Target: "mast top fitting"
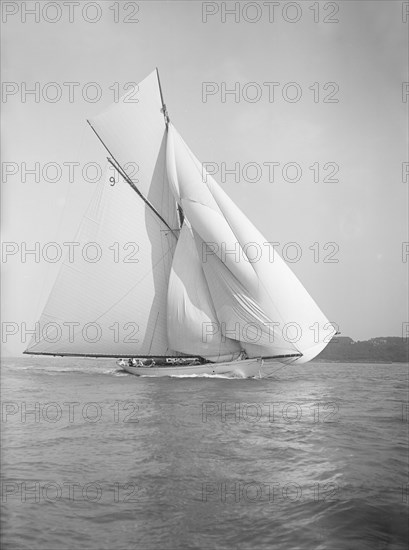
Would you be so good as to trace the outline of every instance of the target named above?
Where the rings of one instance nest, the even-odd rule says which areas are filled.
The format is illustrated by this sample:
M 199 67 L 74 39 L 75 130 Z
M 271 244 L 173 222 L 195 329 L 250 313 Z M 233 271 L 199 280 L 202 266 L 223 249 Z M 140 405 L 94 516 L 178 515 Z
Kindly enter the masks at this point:
M 163 104 L 161 111 L 163 113 L 166 125 L 168 125 L 170 121 L 169 115 L 167 109 L 166 104 Z

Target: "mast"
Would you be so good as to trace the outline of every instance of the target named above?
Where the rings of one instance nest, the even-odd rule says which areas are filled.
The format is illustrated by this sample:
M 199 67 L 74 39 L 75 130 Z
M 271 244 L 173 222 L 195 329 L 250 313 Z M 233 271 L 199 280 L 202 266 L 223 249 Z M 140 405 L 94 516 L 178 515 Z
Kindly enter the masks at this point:
M 160 79 L 158 68 L 156 66 L 156 71 L 161 100 L 162 106 L 161 112 L 163 113 L 166 126 L 166 130 L 168 131 L 170 120 L 166 105 L 164 102 L 163 92 L 162 89 Z M 180 227 L 181 229 L 184 221 L 184 213 L 182 208 L 180 204 L 177 204 L 177 207 Z
M 170 121 L 170 119 L 167 110 L 166 105 L 164 102 L 163 94 L 160 80 L 158 68 L 156 66 L 156 71 L 161 100 L 162 105 L 162 109 L 161 112 L 163 113 L 166 126 L 167 128 Z

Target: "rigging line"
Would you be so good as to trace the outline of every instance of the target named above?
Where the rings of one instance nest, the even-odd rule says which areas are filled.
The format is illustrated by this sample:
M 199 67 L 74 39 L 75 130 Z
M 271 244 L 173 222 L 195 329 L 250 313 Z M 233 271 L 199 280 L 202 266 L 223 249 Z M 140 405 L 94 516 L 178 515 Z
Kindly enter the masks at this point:
M 156 71 L 158 83 L 160 94 L 162 106 L 164 106 L 164 102 L 162 90 L 160 80 L 158 68 L 156 66 Z
M 290 365 L 295 362 L 298 358 L 302 356 L 302 354 L 298 357 L 293 358 L 295 359 L 291 359 L 287 362 L 283 364 L 279 367 L 270 373 L 270 376 L 277 372 L 283 368 L 289 365 Z
M 122 177 L 135 191 L 142 199 L 160 219 L 168 228 L 177 239 L 173 229 L 169 226 L 165 220 L 159 213 L 151 203 L 143 195 L 132 181 L 123 170 L 113 156 L 113 160 L 107 157 L 108 162 L 115 168 Z
M 113 159 L 107 158 L 110 163 L 130 186 L 141 198 L 147 205 L 166 226 L 172 233 L 177 240 L 177 235 L 175 234 L 175 230 L 171 228 L 163 217 L 159 213 L 146 197 L 143 195 L 134 183 L 126 173 L 116 159 L 107 146 L 103 141 L 89 120 L 86 120 L 98 138 Z

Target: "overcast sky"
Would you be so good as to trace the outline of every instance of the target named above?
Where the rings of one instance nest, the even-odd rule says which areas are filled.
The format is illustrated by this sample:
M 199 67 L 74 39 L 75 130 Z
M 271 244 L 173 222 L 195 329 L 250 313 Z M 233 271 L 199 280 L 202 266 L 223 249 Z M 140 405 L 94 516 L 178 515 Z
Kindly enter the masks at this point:
M 23 12 L 35 2 L 3 2 L 2 57 L 3 101 L 3 142 L 2 220 L 3 241 L 16 243 L 18 253 L 3 257 L 3 322 L 25 323 L 31 329 L 40 314 L 60 265 L 20 254 L 24 244 L 73 241 L 78 224 L 96 185 L 80 172 L 89 161 L 104 165 L 105 153 L 85 121 L 111 103 L 128 82 L 139 82 L 158 66 L 166 103 L 173 123 L 202 162 L 216 163 L 215 178 L 270 242 L 278 242 L 277 250 L 292 258 L 301 251 L 301 258 L 290 265 L 330 320 L 337 323 L 342 333 L 357 340 L 380 336 L 402 336 L 402 326 L 409 321 L 407 282 L 409 258 L 404 255 L 408 234 L 408 182 L 402 174 L 408 160 L 407 100 L 403 83 L 408 81 L 408 26 L 405 2 L 371 1 L 253 3 L 239 4 L 236 14 L 223 13 L 223 6 L 234 10 L 236 2 L 107 2 L 60 3 L 59 14 L 53 2 L 37 2 L 41 10 L 34 16 Z M 23 162 L 31 169 L 37 161 L 42 169 L 51 161 L 61 165 L 61 179 L 52 183 L 55 171 L 23 177 Z M 18 335 L 8 338 L 4 354 L 20 353 L 26 346 Z M 223 166 L 230 170 L 239 162 L 240 177 L 220 172 Z M 38 82 L 39 98 L 23 93 Z M 62 83 L 77 82 L 70 102 L 69 87 Z M 66 163 L 75 162 L 73 182 Z M 238 95 L 223 95 L 223 90 L 236 88 Z M 95 90 L 101 90 L 101 98 L 93 101 Z M 60 88 L 61 99 L 52 102 Z M 273 182 L 272 163 L 277 163 Z

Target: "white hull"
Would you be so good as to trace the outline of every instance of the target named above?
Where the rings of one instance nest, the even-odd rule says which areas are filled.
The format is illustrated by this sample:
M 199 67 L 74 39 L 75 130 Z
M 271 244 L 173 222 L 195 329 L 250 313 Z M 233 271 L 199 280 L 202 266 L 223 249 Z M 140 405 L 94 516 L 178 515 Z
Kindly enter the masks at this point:
M 139 376 L 159 377 L 174 376 L 204 376 L 222 375 L 231 378 L 265 378 L 271 375 L 281 364 L 276 361 L 266 360 L 259 358 L 244 360 L 219 363 L 210 363 L 198 365 L 181 365 L 177 366 L 171 365 L 148 367 L 129 366 L 125 361 L 123 363 L 119 362 L 118 365 L 129 373 Z

